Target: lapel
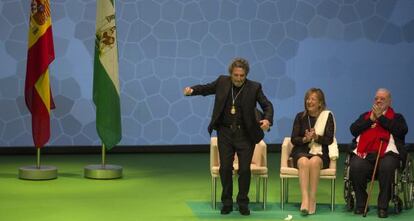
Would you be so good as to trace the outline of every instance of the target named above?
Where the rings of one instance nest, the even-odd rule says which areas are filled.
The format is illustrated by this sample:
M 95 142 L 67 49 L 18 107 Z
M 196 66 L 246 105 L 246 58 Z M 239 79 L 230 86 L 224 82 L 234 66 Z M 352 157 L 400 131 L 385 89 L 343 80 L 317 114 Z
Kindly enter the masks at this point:
M 246 99 L 247 99 L 249 87 L 250 86 L 249 81 L 250 80 L 246 79 L 244 87 L 242 93 L 241 91 L 242 99 L 241 103 L 244 104 L 245 104 Z
M 232 84 L 230 77 L 228 77 L 223 80 L 219 82 L 221 83 L 217 85 L 218 87 L 217 91 L 216 96 L 215 102 L 213 116 L 214 114 L 217 118 L 222 111 L 223 111 L 225 104 L 227 98 L 230 92 L 230 91 Z
M 223 93 L 221 93 L 221 100 L 225 101 L 230 92 L 231 86 L 232 86 L 232 82 L 230 77 L 229 76 L 227 81 L 224 81 L 226 82 L 222 85 L 223 87 Z M 220 102 L 223 103 L 225 102 Z M 224 108 L 224 105 L 223 106 Z

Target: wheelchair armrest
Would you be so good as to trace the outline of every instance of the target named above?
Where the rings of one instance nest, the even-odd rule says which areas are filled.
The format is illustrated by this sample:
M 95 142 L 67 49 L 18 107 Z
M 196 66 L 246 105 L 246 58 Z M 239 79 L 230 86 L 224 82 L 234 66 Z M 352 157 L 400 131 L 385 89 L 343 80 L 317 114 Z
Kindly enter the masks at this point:
M 349 166 L 350 164 L 350 160 L 353 153 L 352 152 L 348 152 L 345 159 L 344 164 L 345 166 Z
M 351 143 L 350 143 L 346 145 L 344 145 L 345 147 L 345 152 L 349 153 L 349 154 L 353 153 L 353 152 L 356 148 L 357 147 L 357 143 L 353 142 Z
M 404 158 L 401 158 L 400 163 L 400 170 L 402 171 L 406 168 L 411 166 L 409 165 L 413 162 L 412 161 L 410 154 L 407 152 Z

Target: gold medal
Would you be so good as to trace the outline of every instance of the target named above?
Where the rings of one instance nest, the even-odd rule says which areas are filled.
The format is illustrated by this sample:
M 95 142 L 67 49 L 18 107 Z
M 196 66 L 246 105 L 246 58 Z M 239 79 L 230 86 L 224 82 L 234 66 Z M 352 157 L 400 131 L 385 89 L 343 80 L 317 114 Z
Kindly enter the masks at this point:
M 233 85 L 231 89 L 232 100 L 232 104 L 230 112 L 233 115 L 237 114 L 236 113 L 235 101 L 243 89 L 244 87 L 244 83 L 243 85 L 239 91 L 236 95 L 237 96 L 234 96 L 233 91 Z
M 236 114 L 236 109 L 234 105 L 232 105 L 230 113 L 233 115 Z

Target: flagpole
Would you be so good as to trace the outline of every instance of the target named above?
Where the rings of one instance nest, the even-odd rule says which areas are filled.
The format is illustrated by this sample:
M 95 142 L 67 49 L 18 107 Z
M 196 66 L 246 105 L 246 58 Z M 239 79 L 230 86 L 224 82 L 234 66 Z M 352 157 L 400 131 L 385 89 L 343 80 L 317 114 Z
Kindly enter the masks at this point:
M 40 160 L 41 152 L 41 147 L 35 147 L 36 149 L 36 165 L 23 166 L 19 168 L 19 177 L 20 179 L 29 180 L 45 180 L 56 179 L 57 177 L 57 169 L 55 166 L 45 165 L 41 166 L 41 158 Z
M 105 144 L 103 144 L 102 147 L 102 167 L 105 168 L 105 159 L 106 153 Z
M 96 128 L 102 144 L 102 149 L 101 154 L 102 160 L 101 164 L 95 164 L 89 165 L 84 168 L 84 177 L 94 179 L 117 179 L 122 177 L 122 167 L 117 165 L 106 164 L 106 148 L 111 149 L 121 140 L 122 134 L 121 130 L 120 91 L 119 83 L 118 66 L 117 31 L 115 17 L 115 0 L 103 0 L 97 1 L 96 10 L 96 34 L 94 60 L 93 97 L 93 101 L 96 107 Z M 102 41 L 109 36 L 110 42 Z
M 98 179 L 104 180 L 109 179 L 117 179 L 122 177 L 122 172 L 123 168 L 121 166 L 109 164 L 106 164 L 106 151 L 105 144 L 102 144 L 102 155 L 101 153 L 102 160 L 101 164 L 95 164 L 89 165 L 84 168 L 84 174 L 85 178 Z
M 43 0 L 41 4 L 37 3 L 37 10 L 41 5 L 41 12 L 47 12 L 41 14 L 41 23 L 38 22 L 37 14 L 31 8 L 29 15 L 28 48 L 26 67 L 25 89 L 24 93 L 27 108 L 30 110 L 32 117 L 32 134 L 37 157 L 35 165 L 24 166 L 19 168 L 19 178 L 30 180 L 45 180 L 57 178 L 57 170 L 56 166 L 40 165 L 40 149 L 46 145 L 50 137 L 50 115 L 51 109 L 54 109 L 54 104 L 50 86 L 49 66 L 55 58 L 53 41 L 52 22 L 50 14 L 50 0 Z M 31 0 L 33 4 L 36 0 Z M 37 94 L 42 96 L 35 96 Z M 37 0 L 36 2 L 41 2 Z
M 40 169 L 40 148 L 36 148 L 37 150 L 37 164 L 36 165 L 37 169 Z

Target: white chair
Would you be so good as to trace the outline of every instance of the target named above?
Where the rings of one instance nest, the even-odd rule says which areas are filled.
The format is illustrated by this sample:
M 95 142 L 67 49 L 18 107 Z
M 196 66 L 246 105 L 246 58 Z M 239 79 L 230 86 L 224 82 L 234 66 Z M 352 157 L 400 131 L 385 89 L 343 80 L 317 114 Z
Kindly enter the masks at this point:
M 263 180 L 263 209 L 266 210 L 267 192 L 268 169 L 267 166 L 267 146 L 263 140 L 256 144 L 251 164 L 251 171 L 252 177 L 256 179 L 256 202 L 259 202 L 260 198 L 260 184 Z M 216 210 L 216 205 L 217 197 L 216 199 L 217 185 L 217 178 L 220 178 L 219 171 L 220 165 L 219 154 L 218 150 L 217 137 L 211 137 L 210 150 L 210 167 L 212 183 L 211 184 L 211 198 L 212 208 Z M 233 167 L 234 169 L 232 174 L 237 175 L 238 167 L 238 159 L 236 154 L 234 158 Z
M 280 177 L 280 199 L 282 211 L 284 208 L 284 204 L 288 202 L 288 190 L 289 186 L 288 183 L 289 179 L 294 178 L 298 178 L 298 169 L 294 168 L 292 160 L 290 156 L 293 146 L 291 142 L 290 137 L 285 137 L 282 146 L 281 154 Z M 336 160 L 331 160 L 330 163 L 329 168 L 320 170 L 320 179 L 327 179 L 331 180 L 331 211 L 333 211 L 335 206 L 335 192 L 336 170 Z

